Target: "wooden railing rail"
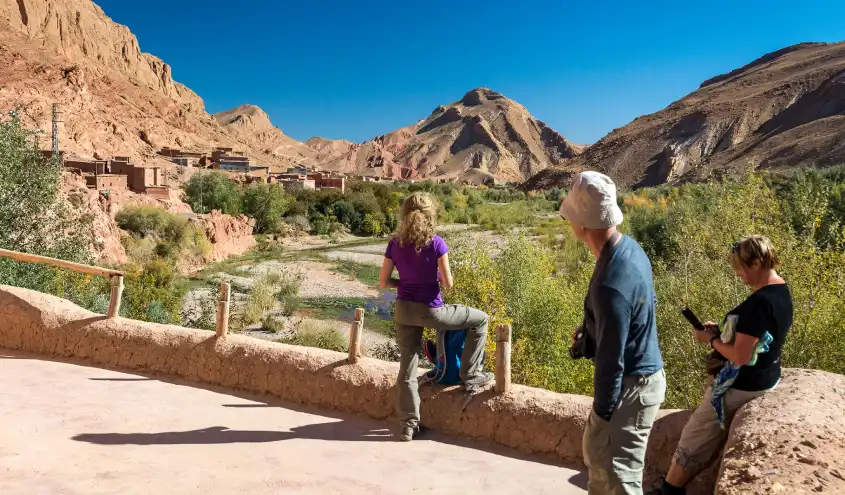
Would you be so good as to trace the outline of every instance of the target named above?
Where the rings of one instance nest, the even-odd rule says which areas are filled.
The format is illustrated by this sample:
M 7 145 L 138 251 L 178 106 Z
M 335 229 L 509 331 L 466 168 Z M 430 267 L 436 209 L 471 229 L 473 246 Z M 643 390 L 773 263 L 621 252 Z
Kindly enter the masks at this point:
M 79 273 L 110 278 L 111 284 L 111 289 L 110 302 L 107 315 L 108 318 L 114 318 L 118 316 L 124 286 L 123 282 L 124 276 L 124 272 L 116 270 L 81 264 L 53 258 L 4 249 L 0 249 L 0 257 L 14 260 L 24 262 L 43 264 L 73 271 Z

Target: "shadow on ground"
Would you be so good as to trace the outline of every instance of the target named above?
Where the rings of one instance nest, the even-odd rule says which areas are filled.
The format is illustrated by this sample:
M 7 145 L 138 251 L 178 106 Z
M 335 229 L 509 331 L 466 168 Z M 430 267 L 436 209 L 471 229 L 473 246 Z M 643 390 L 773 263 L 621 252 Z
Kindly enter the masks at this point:
M 73 440 L 100 445 L 188 445 L 277 442 L 292 439 L 307 439 L 337 441 L 382 441 L 392 439 L 391 435 L 386 429 L 378 430 L 363 429 L 340 422 L 320 423 L 293 428 L 289 431 L 231 430 L 224 426 L 217 426 L 197 430 L 151 433 L 112 433 L 82 434 L 72 437 Z
M 232 430 L 225 426 L 214 426 L 196 430 L 147 433 L 83 433 L 71 437 L 76 441 L 100 445 L 202 445 L 244 443 L 266 443 L 297 439 L 305 439 L 331 441 L 356 441 L 373 442 L 396 441 L 393 432 L 396 426 L 392 423 L 288 402 L 270 396 L 253 394 L 221 387 L 193 382 L 168 376 L 118 370 L 125 377 L 102 377 L 93 373 L 89 380 L 106 383 L 119 382 L 128 387 L 143 387 L 147 382 L 156 381 L 205 390 L 230 397 L 235 400 L 220 404 L 221 407 L 242 409 L 244 415 L 257 408 L 281 408 L 336 420 L 295 427 L 287 431 L 255 430 Z M 504 446 L 474 440 L 451 437 L 425 428 L 423 432 L 416 441 L 431 441 L 490 453 L 519 460 L 583 470 L 583 466 L 564 466 L 557 458 L 525 454 Z M 0 359 L 24 359 L 47 360 L 69 363 L 97 370 L 90 363 L 78 360 L 35 357 L 13 351 L 0 352 Z M 586 488 L 586 473 L 582 472 L 567 480 L 571 485 Z M 328 367 L 344 365 L 344 360 Z

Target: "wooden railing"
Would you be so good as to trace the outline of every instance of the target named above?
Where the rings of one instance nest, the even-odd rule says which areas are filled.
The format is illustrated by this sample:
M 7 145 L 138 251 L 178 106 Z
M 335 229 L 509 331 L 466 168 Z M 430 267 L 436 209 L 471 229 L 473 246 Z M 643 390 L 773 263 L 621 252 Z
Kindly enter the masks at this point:
M 111 284 L 111 294 L 107 317 L 114 318 L 118 316 L 124 287 L 124 272 L 116 270 L 80 264 L 53 258 L 8 250 L 0 249 L 0 257 L 25 262 L 44 264 L 80 273 L 110 278 Z M 496 330 L 496 359 L 495 363 L 496 393 L 507 393 L 511 385 L 511 325 L 501 325 Z M 357 308 L 349 331 L 348 364 L 356 364 L 362 354 L 362 340 L 364 324 L 364 308 Z M 217 337 L 225 337 L 228 333 L 230 308 L 231 286 L 227 283 L 221 283 L 220 287 L 217 307 L 216 330 Z
M 80 264 L 58 259 L 3 249 L 0 249 L 0 257 L 11 259 L 18 261 L 48 265 L 84 274 L 110 278 L 111 288 L 110 302 L 107 315 L 108 318 L 114 318 L 118 316 L 121 303 L 123 288 L 124 272 L 110 269 Z

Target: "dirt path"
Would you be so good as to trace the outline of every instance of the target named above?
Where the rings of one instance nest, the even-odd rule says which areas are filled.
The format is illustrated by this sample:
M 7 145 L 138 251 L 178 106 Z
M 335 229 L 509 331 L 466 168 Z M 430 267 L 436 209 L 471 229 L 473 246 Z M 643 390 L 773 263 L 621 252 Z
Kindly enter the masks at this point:
M 507 449 L 458 441 L 434 434 L 409 444 L 392 441 L 390 424 L 318 411 L 253 397 L 239 398 L 222 389 L 208 390 L 129 374 L 34 359 L 0 350 L 0 493 L 7 495 L 56 494 L 231 494 L 235 493 L 394 494 L 420 493 L 503 494 L 520 493 L 577 494 L 586 492 L 571 482 L 584 483 L 584 476 L 577 471 L 532 460 Z

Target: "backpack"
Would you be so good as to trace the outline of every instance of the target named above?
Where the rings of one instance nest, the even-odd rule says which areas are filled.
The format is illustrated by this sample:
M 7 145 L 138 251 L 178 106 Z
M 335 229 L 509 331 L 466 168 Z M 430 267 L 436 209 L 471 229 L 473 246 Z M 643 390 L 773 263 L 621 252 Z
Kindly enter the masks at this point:
M 467 330 L 436 330 L 436 343 L 427 340 L 423 345 L 423 350 L 428 360 L 434 364 L 435 368 L 427 373 L 424 378 L 425 382 L 434 382 L 446 385 L 456 385 L 461 383 L 460 374 L 461 358 L 467 334 Z

